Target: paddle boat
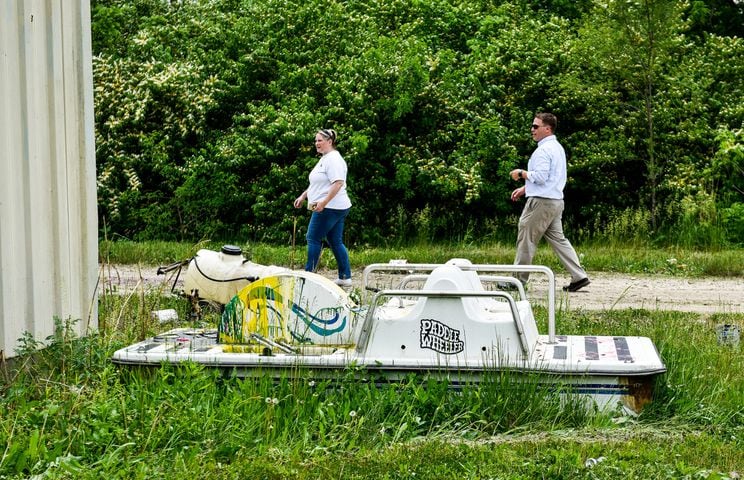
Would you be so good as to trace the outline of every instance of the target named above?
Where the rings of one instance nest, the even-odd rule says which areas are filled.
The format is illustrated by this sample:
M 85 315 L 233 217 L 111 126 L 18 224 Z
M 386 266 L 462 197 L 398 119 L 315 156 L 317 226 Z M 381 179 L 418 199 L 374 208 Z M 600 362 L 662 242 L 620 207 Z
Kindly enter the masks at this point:
M 442 264 L 415 264 L 402 261 L 369 265 L 363 272 L 361 289 L 350 294 L 320 274 L 286 269 L 266 269 L 266 276 L 251 279 L 226 303 L 218 325 L 208 328 L 175 328 L 114 352 L 113 362 L 122 365 L 160 365 L 164 363 L 192 362 L 221 369 L 228 375 L 240 377 L 261 376 L 331 378 L 351 369 L 377 381 L 397 381 L 415 374 L 437 377 L 456 387 L 480 383 L 495 372 L 532 378 L 548 388 L 586 397 L 599 409 L 620 409 L 636 414 L 651 400 L 655 377 L 667 370 L 650 338 L 630 336 L 564 335 L 556 334 L 555 309 L 555 280 L 553 272 L 545 266 L 477 265 L 465 259 L 454 259 Z M 520 272 L 547 276 L 547 332 L 540 334 L 531 304 L 521 282 L 514 276 Z

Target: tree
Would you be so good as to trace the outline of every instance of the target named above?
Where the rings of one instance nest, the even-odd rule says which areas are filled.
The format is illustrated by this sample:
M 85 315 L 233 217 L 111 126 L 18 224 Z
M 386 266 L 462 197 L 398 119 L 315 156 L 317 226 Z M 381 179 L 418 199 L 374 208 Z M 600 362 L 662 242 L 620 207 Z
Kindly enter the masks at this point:
M 609 94 L 611 100 L 602 102 L 607 108 L 585 107 L 593 113 L 589 116 L 621 130 L 628 139 L 640 138 L 643 144 L 643 158 L 652 223 L 656 227 L 659 213 L 658 191 L 664 169 L 663 162 L 672 160 L 658 157 L 659 102 L 668 87 L 668 73 L 679 60 L 684 40 L 685 23 L 683 19 L 686 3 L 676 0 L 606 0 L 597 3 L 592 14 L 586 17 L 580 30 L 571 59 L 576 62 L 571 73 L 563 79 L 561 86 L 578 97 L 583 95 L 586 100 Z M 665 120 L 660 128 L 669 128 Z

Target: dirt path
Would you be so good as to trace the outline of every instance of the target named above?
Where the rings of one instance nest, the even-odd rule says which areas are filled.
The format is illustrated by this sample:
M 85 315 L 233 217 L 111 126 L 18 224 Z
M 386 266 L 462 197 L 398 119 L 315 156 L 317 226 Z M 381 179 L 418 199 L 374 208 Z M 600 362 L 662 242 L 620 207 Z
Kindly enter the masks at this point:
M 701 313 L 744 313 L 744 278 L 694 278 L 590 272 L 591 284 L 578 292 L 566 293 L 559 289 L 569 281 L 567 276 L 558 274 L 556 280 L 558 288 L 556 303 L 559 308 L 598 310 L 634 308 L 685 311 Z M 101 268 L 104 287 L 119 291 L 132 289 L 140 282 L 147 288 L 162 288 L 166 291 L 171 288 L 174 277 L 157 275 L 157 266 L 108 265 Z M 529 295 L 535 299 L 545 298 L 547 282 L 536 275 L 530 282 Z M 355 287 L 361 285 L 361 272 L 355 272 L 353 278 Z M 323 271 L 326 277 L 335 279 L 335 271 Z
M 702 313 L 744 313 L 744 278 L 691 278 L 660 276 L 644 276 L 590 272 L 591 284 L 580 291 L 571 293 L 560 292 L 556 298 L 557 304 L 573 309 L 611 309 L 640 308 L 652 310 L 663 310 L 686 311 Z M 544 294 L 548 283 L 535 283 L 534 295 Z M 567 276 L 563 282 L 558 281 L 559 287 L 569 282 Z

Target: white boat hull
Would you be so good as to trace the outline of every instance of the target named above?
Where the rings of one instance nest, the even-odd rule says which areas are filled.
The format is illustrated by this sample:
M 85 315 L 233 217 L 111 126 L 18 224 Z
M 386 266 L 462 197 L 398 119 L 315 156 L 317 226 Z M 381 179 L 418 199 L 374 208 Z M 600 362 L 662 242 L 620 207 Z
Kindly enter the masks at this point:
M 644 358 L 643 352 L 648 351 L 647 339 L 640 337 L 626 337 L 560 336 L 557 344 L 541 343 L 533 363 L 514 364 L 485 357 L 482 362 L 454 363 L 445 358 L 435 358 L 429 361 L 394 358 L 370 358 L 360 357 L 353 346 L 308 347 L 300 354 L 265 352 L 262 346 L 247 347 L 217 343 L 217 330 L 197 330 L 180 328 L 172 330 L 124 348 L 115 353 L 113 360 L 116 364 L 152 366 L 189 362 L 220 369 L 227 375 L 236 377 L 311 378 L 316 379 L 337 377 L 352 368 L 360 377 L 377 383 L 402 381 L 414 374 L 432 376 L 446 381 L 455 388 L 488 382 L 491 375 L 507 371 L 516 378 L 528 374 L 533 381 L 566 394 L 588 396 L 599 409 L 613 409 L 619 406 L 631 412 L 639 412 L 645 404 L 651 401 L 653 380 L 656 375 L 664 372 L 665 368 L 657 362 Z M 620 343 L 624 348 L 612 350 L 611 345 Z M 603 348 L 602 354 L 593 348 L 595 344 Z M 625 348 L 620 340 L 628 341 L 629 347 Z M 541 336 L 541 341 L 546 342 L 547 336 Z
M 621 407 L 635 413 L 651 400 L 655 376 L 667 370 L 650 338 L 629 336 L 555 335 L 554 312 L 550 303 L 548 334 L 539 334 L 530 304 L 521 288 L 517 298 L 502 290 L 485 290 L 481 282 L 496 278 L 477 275 L 476 269 L 495 270 L 496 266 L 474 266 L 462 261 L 432 267 L 421 289 L 407 289 L 405 280 L 398 289 L 378 291 L 374 299 L 363 307 L 354 305 L 344 291 L 322 277 L 305 272 L 286 272 L 259 280 L 245 287 L 229 303 L 217 330 L 175 329 L 116 351 L 112 361 L 124 365 L 155 365 L 191 362 L 220 369 L 236 377 L 264 377 L 329 378 L 352 372 L 364 379 L 377 382 L 401 381 L 416 373 L 448 381 L 452 387 L 484 383 L 507 372 L 519 381 L 535 381 L 540 385 L 564 393 L 584 396 L 601 409 Z M 497 266 L 504 269 L 534 269 L 547 274 L 552 285 L 552 273 L 544 267 Z M 416 266 L 406 265 L 407 273 Z

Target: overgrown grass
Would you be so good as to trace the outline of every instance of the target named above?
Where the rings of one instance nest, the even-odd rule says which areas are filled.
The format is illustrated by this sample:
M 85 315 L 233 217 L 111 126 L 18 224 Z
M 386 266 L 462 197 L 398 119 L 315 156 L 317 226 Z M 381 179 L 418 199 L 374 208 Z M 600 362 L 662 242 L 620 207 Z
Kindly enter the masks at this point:
M 744 276 L 744 249 L 716 250 L 695 250 L 676 247 L 657 248 L 639 243 L 616 245 L 609 243 L 588 243 L 575 246 L 583 265 L 590 271 L 616 272 L 634 274 L 663 274 L 687 276 Z M 358 246 L 349 249 L 352 268 L 358 270 L 372 263 L 386 263 L 391 259 L 406 259 L 410 262 L 423 263 L 441 263 L 453 258 L 466 258 L 476 263 L 511 264 L 514 258 L 514 244 L 467 244 L 451 244 L 417 245 L 391 248 Z M 101 261 L 105 263 L 162 265 L 191 258 L 201 247 L 218 251 L 223 243 L 206 241 L 196 244 L 165 242 L 139 242 L 120 241 L 116 242 L 100 242 Z M 291 247 L 233 242 L 242 248 L 245 255 L 255 262 L 263 264 L 274 264 L 297 268 L 304 266 L 305 254 L 304 246 Z M 539 249 L 534 262 L 558 270 L 562 268 L 553 252 L 543 244 Z M 335 264 L 329 249 L 325 249 L 321 261 L 328 265 Z
M 75 340 L 69 322 L 60 321 L 48 348 L 36 354 L 37 342 L 26 336 L 15 367 L 3 367 L 0 406 L 0 478 L 159 478 L 183 476 L 191 478 L 395 478 L 727 478 L 728 472 L 744 470 L 744 357 L 739 349 L 718 343 L 714 327 L 722 322 L 744 326 L 744 314 L 703 316 L 687 313 L 637 310 L 588 312 L 558 311 L 559 334 L 584 333 L 650 336 L 670 370 L 656 384 L 654 402 L 637 418 L 595 413 L 536 389 L 530 381 L 517 382 L 508 375 L 495 375 L 486 385 L 453 391 L 440 382 L 415 377 L 390 387 L 357 380 L 361 372 L 351 369 L 337 382 L 305 380 L 238 380 L 195 365 L 141 369 L 115 367 L 109 360 L 115 349 L 163 328 L 148 316 L 149 309 L 174 308 L 185 312 L 186 301 L 157 292 L 140 291 L 128 296 L 106 294 L 101 298 L 100 316 L 107 330 Z M 584 464 L 589 458 L 604 458 L 592 468 Z M 535 310 L 544 330 L 545 311 Z
M 49 347 L 35 354 L 39 344 L 30 335 L 22 338 L 20 355 L 12 368 L 3 363 L 0 403 L 0 478 L 160 478 L 182 476 L 193 478 L 618 478 L 729 478 L 728 472 L 743 472 L 744 462 L 744 359 L 739 348 L 718 344 L 714 327 L 725 322 L 744 327 L 744 314 L 701 315 L 688 313 L 638 310 L 558 311 L 559 334 L 647 335 L 654 341 L 669 369 L 655 385 L 655 401 L 637 418 L 599 414 L 537 390 L 534 383 L 496 374 L 487 384 L 454 392 L 441 382 L 413 377 L 397 385 L 378 387 L 373 383 L 358 381 L 359 371 L 350 370 L 340 381 L 286 380 L 277 384 L 264 380 L 237 380 L 194 365 L 148 369 L 116 368 L 109 360 L 116 349 L 166 328 L 149 317 L 152 310 L 176 308 L 180 318 L 189 319 L 186 301 L 159 290 L 114 294 L 104 288 L 98 302 L 101 331 L 76 340 L 68 322 L 58 321 L 56 334 L 48 339 Z M 743 275 L 744 254 L 738 250 L 711 252 L 590 245 L 576 247 L 589 270 L 682 275 Z M 478 263 L 512 263 L 513 245 L 425 245 L 394 249 L 355 248 L 350 251 L 354 268 L 398 258 L 431 264 L 462 256 Z M 221 244 L 208 242 L 202 244 L 103 242 L 100 256 L 107 263 L 165 264 L 190 258 L 200 248 L 219 249 Z M 300 266 L 305 250 L 260 245 L 240 245 L 258 263 Z M 553 253 L 543 248 L 535 261 L 558 268 Z M 590 458 L 604 458 L 592 468 L 584 464 Z M 544 331 L 545 311 L 535 310 Z

